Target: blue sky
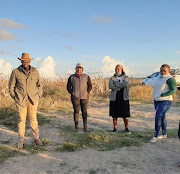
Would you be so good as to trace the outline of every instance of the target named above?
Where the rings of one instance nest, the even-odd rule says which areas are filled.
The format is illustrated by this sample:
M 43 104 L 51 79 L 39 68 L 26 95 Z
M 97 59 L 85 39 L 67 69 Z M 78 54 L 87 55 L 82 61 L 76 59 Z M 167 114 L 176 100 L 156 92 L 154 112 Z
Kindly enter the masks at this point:
M 137 76 L 145 76 L 157 70 L 160 65 L 166 63 L 170 64 L 172 68 L 180 68 L 180 13 L 179 9 L 180 5 L 180 0 L 87 0 L 33 0 L 29 1 L 21 0 L 0 0 L 0 59 L 6 61 L 0 67 L 4 67 L 6 62 L 12 64 L 12 69 L 17 67 L 20 62 L 16 59 L 23 52 L 28 52 L 35 59 L 40 56 L 39 65 L 32 61 L 32 65 L 41 67 L 43 62 L 48 56 L 52 56 L 51 64 L 53 60 L 57 66 L 53 66 L 55 73 L 61 74 L 74 71 L 74 67 L 77 62 L 82 62 L 85 68 L 85 72 L 90 73 L 96 72 L 105 73 L 112 75 L 114 67 L 116 63 L 123 63 L 126 68 L 129 75 Z

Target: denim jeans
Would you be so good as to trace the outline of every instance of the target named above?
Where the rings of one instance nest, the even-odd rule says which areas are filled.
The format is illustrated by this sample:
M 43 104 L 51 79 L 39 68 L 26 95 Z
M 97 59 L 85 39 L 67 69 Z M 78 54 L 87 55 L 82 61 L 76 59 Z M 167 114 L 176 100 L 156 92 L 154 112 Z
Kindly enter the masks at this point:
M 167 135 L 167 131 L 166 127 L 167 129 L 166 113 L 170 108 L 172 104 L 172 101 L 154 101 L 154 106 L 156 111 L 155 120 L 155 135 L 153 136 L 158 137 L 161 126 L 162 128 L 162 135 Z

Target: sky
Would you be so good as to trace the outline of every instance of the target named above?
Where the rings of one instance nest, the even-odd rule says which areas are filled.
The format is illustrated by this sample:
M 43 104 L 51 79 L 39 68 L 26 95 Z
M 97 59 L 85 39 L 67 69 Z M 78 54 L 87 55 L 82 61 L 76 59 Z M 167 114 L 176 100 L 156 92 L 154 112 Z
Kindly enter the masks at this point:
M 169 64 L 173 68 L 180 68 L 180 0 L 33 0 L 29 1 L 21 0 L 0 0 L 0 73 L 6 74 L 10 74 L 12 70 L 20 65 L 20 61 L 16 57 L 21 57 L 22 53 L 29 53 L 32 59 L 31 65 L 37 67 L 43 77 L 53 78 L 67 74 L 74 73 L 76 63 L 81 62 L 84 66 L 84 72 L 91 75 L 113 76 L 114 69 L 117 64 L 122 64 L 127 74 L 134 77 L 144 77 L 158 71 L 160 66 L 165 63 Z

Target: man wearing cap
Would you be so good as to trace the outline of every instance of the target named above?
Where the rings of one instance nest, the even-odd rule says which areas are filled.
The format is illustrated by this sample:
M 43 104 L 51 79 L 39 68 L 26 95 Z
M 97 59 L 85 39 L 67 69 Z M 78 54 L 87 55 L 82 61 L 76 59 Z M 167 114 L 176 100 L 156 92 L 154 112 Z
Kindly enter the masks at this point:
M 34 67 L 30 66 L 31 59 L 28 53 L 22 53 L 22 57 L 17 59 L 21 60 L 22 64 L 17 68 L 12 71 L 9 83 L 9 90 L 10 96 L 14 99 L 19 117 L 18 130 L 18 138 L 19 136 L 18 148 L 21 149 L 23 148 L 24 142 L 25 129 L 26 119 L 27 113 L 30 121 L 30 124 L 34 138 L 34 141 L 36 145 L 42 145 L 42 143 L 39 138 L 38 124 L 37 120 L 37 116 L 36 116 L 39 98 L 42 94 L 42 89 L 40 81 L 40 78 L 38 70 Z
M 83 73 L 83 66 L 81 63 L 77 63 L 75 70 L 76 70 L 75 74 L 72 74 L 69 78 L 67 84 L 67 89 L 68 91 L 71 95 L 71 99 L 74 111 L 74 118 L 75 128 L 74 132 L 78 132 L 79 113 L 81 106 L 82 116 L 83 118 L 84 132 L 88 132 L 89 131 L 87 125 L 87 107 L 89 99 L 89 94 L 92 88 L 92 86 L 90 78 L 88 75 Z

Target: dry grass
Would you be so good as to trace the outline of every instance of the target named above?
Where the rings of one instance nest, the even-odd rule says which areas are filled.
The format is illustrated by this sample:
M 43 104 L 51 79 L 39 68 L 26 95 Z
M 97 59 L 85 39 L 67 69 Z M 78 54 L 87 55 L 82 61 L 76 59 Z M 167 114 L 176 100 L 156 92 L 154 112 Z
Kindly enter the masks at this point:
M 68 80 L 60 79 L 56 81 L 42 80 L 43 90 L 43 95 L 40 100 L 39 105 L 39 109 L 42 110 L 59 110 L 59 111 L 67 113 L 72 112 L 72 108 L 70 98 L 70 96 L 66 89 L 66 81 Z M 130 78 L 130 99 L 131 101 L 135 101 L 152 102 L 152 87 L 144 86 L 141 85 L 141 83 L 142 79 L 134 78 Z M 104 79 L 100 77 L 92 79 L 93 88 L 91 92 L 90 99 L 91 101 L 95 100 L 99 100 L 108 101 L 110 91 L 108 87 L 109 79 L 107 78 Z M 0 79 L 0 106 L 1 108 L 10 107 L 14 107 L 14 101 L 10 98 L 8 90 L 8 80 L 2 79 Z M 180 99 L 179 96 L 180 91 L 178 91 L 177 94 L 177 103 L 180 103 Z

